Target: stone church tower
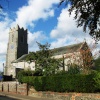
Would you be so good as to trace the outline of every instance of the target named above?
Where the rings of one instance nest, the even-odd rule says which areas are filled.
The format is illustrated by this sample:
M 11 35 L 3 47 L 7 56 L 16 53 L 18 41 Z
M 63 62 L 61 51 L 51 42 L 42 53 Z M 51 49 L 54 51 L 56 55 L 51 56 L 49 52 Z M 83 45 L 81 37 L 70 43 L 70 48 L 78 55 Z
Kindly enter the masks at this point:
M 5 70 L 4 73 L 4 75 L 13 75 L 14 71 L 15 73 L 15 68 L 13 68 L 11 62 L 17 59 L 23 55 L 26 54 L 28 54 L 28 50 L 27 35 L 27 30 L 25 30 L 22 28 L 20 28 L 17 24 L 17 26 L 11 29 L 10 29 L 9 33 L 9 37 L 7 50 L 6 61 L 6 66 L 4 70 Z

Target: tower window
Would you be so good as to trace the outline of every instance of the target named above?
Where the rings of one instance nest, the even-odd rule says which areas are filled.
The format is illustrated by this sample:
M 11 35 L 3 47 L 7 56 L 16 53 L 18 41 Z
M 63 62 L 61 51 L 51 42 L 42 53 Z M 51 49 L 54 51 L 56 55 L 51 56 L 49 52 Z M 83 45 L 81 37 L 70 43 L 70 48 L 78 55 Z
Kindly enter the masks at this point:
M 24 36 L 21 37 L 21 42 L 24 43 Z

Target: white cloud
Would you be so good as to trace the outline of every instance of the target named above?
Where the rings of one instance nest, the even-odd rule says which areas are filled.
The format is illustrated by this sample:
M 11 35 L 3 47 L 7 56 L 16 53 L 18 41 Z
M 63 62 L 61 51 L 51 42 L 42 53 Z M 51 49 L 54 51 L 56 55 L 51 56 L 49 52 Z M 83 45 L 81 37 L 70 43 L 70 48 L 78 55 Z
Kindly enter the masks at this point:
M 44 0 L 29 0 L 27 5 L 22 7 L 23 8 L 19 8 L 19 10 L 15 13 L 17 14 L 16 23 L 20 25 L 22 28 L 22 26 L 25 27 L 32 24 L 33 22 L 38 20 L 39 19 L 44 19 L 45 20 L 49 17 L 55 16 L 54 15 L 54 9 L 52 8 L 53 4 L 55 4 L 59 2 L 59 0 L 46 0 L 48 1 Z
M 53 17 L 54 15 L 53 3 L 54 4 L 56 4 L 60 1 L 58 0 L 28 0 L 28 1 L 27 5 L 25 5 L 18 9 L 19 10 L 15 12 L 16 14 L 16 18 L 14 20 L 16 21 L 11 20 L 13 19 L 8 18 L 7 13 L 3 12 L 1 13 L 6 16 L 4 18 L 3 17 L 1 22 L 0 20 L 0 70 L 3 70 L 1 69 L 2 64 L 5 60 L 7 49 L 7 45 L 9 34 L 8 35 L 9 31 L 9 28 L 12 27 L 16 26 L 16 24 L 19 24 L 20 28 L 21 27 L 27 28 L 29 26 L 33 28 L 34 28 L 34 24 L 35 26 L 34 22 L 39 20 L 40 19 L 46 20 L 50 17 Z M 41 31 L 37 31 L 39 32 L 32 32 L 34 33 L 29 32 L 29 49 L 30 51 L 34 51 L 37 50 L 36 41 L 40 42 L 41 41 L 45 39 L 46 39 L 46 38 L 45 34 Z
M 5 67 L 5 60 L 4 62 L 5 57 L 1 56 L 4 58 L 1 60 L 0 61 L 0 71 L 3 71 L 3 62 Z
M 50 34 L 51 38 L 53 38 L 57 40 L 52 42 L 54 43 L 51 43 L 51 46 L 54 47 L 59 46 L 57 47 L 62 46 L 75 43 L 83 41 L 85 37 L 84 38 L 85 34 L 84 32 L 83 34 L 82 28 L 77 28 L 75 20 L 73 19 L 74 17 L 74 11 L 70 17 L 69 15 L 68 8 L 64 9 L 63 9 L 60 15 L 57 20 L 58 20 L 58 22 L 56 26 L 51 32 Z M 56 45 L 57 44 L 59 45 Z
M 3 70 L 2 66 L 3 68 L 2 64 L 6 61 L 5 60 L 7 49 L 7 44 L 9 36 L 8 37 L 9 33 L 8 35 L 10 24 L 12 21 L 13 20 L 8 19 L 7 14 L 5 17 L 4 16 L 2 21 L 0 21 L 0 70 Z
M 64 9 L 63 9 L 59 17 L 58 18 L 58 22 L 56 27 L 54 27 L 56 28 L 52 30 L 50 34 L 51 36 L 51 38 L 62 38 L 66 36 L 68 37 L 72 37 L 73 35 L 77 36 L 78 34 L 78 37 L 82 35 L 83 34 L 84 36 L 82 29 L 83 28 L 77 28 L 75 20 L 73 19 L 75 14 L 74 15 L 74 11 L 71 15 L 70 17 L 69 15 L 68 8 Z
M 69 15 L 68 8 L 65 9 L 64 8 L 60 14 L 61 15 L 57 18 L 58 22 L 54 29 L 50 31 L 52 32 L 50 34 L 51 38 L 56 39 L 52 42 L 51 43 L 51 48 L 59 47 L 71 44 L 82 42 L 83 42 L 85 38 L 86 40 L 86 41 L 91 48 L 93 55 L 97 54 L 97 53 L 100 49 L 100 42 L 98 42 L 98 46 L 97 44 L 96 48 L 92 49 L 94 45 L 94 43 L 95 41 L 91 38 L 87 31 L 87 33 L 84 33 L 82 27 L 77 28 L 76 23 L 74 19 L 75 14 L 74 13 L 73 11 L 70 17 Z M 100 56 L 100 53 L 99 54 Z
M 0 70 L 4 70 L 2 69 L 2 64 L 5 60 L 7 47 L 9 28 L 15 26 L 17 23 L 21 27 L 27 28 L 29 26 L 32 28 L 34 28 L 35 25 L 34 22 L 39 20 L 40 19 L 46 20 L 50 17 L 53 17 L 54 15 L 54 11 L 53 4 L 55 4 L 59 3 L 59 0 L 28 0 L 28 3 L 22 7 L 18 9 L 19 10 L 15 12 L 16 14 L 16 16 L 15 21 L 12 21 L 12 19 L 8 18 L 6 13 L 3 14 L 6 16 L 3 21 L 0 21 L 0 66 Z M 67 45 L 83 41 L 86 35 L 87 38 L 85 39 L 87 40 L 89 44 L 91 40 L 92 42 L 93 40 L 87 34 L 83 33 L 83 32 L 82 28 L 78 28 L 77 29 L 76 24 L 74 19 L 73 21 L 74 13 L 69 17 L 69 15 L 68 8 L 64 9 L 63 9 L 59 17 L 58 18 L 58 22 L 54 29 L 52 30 L 50 34 L 50 38 L 54 39 L 53 43 L 52 41 L 51 44 L 51 48 Z M 28 31 L 29 29 L 28 34 L 29 51 L 36 51 L 38 48 L 36 41 L 41 42 L 47 40 L 47 38 L 43 31 L 38 30 L 37 32 L 30 32 L 29 28 Z M 100 45 L 98 45 L 98 51 L 100 47 Z
M 38 32 L 33 32 L 35 33 L 27 32 L 29 33 L 28 36 L 28 41 L 29 47 L 29 51 L 34 51 L 38 50 L 38 46 L 36 42 L 42 42 L 42 41 L 47 39 L 47 38 L 43 32 L 41 31 L 36 31 Z

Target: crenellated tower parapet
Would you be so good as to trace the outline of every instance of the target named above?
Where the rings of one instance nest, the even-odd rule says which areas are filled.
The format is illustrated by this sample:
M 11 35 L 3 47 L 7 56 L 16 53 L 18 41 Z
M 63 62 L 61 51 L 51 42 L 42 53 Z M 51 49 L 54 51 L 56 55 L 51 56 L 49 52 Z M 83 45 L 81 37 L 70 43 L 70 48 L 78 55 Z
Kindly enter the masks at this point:
M 16 27 L 10 28 L 9 33 L 9 39 L 7 48 L 6 63 L 6 69 L 8 70 L 5 71 L 5 75 L 11 75 L 11 72 L 10 71 L 12 66 L 11 62 L 17 59 L 23 55 L 26 54 L 28 54 L 28 48 L 27 37 L 28 33 L 27 32 L 27 28 L 26 30 L 22 27 L 21 29 L 18 24 L 17 26 L 16 24 Z

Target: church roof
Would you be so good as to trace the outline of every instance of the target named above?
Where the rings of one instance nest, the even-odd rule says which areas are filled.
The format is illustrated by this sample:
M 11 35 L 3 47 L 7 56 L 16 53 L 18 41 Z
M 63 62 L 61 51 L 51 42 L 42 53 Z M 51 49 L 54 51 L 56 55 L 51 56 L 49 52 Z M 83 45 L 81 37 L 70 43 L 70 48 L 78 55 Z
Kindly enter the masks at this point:
M 61 47 L 52 49 L 52 51 L 54 55 L 55 57 L 55 55 L 59 55 L 69 53 L 77 52 L 81 47 L 84 43 L 84 42 L 76 44 L 75 44 Z
M 53 56 L 58 55 L 69 53 L 77 52 L 81 47 L 84 43 L 84 42 L 80 43 L 67 46 L 65 46 L 57 48 L 51 49 L 51 50 L 53 54 Z M 26 54 L 22 56 L 16 60 L 15 60 L 11 63 L 16 63 L 17 62 L 26 60 L 26 57 L 29 55 L 27 54 Z
M 23 55 L 19 58 L 16 60 L 12 61 L 12 63 L 15 63 L 20 61 L 24 61 L 26 58 L 28 54 L 25 54 Z

